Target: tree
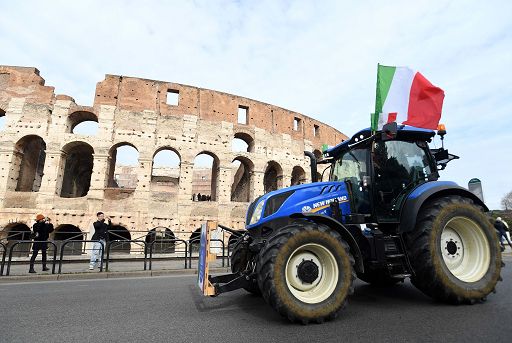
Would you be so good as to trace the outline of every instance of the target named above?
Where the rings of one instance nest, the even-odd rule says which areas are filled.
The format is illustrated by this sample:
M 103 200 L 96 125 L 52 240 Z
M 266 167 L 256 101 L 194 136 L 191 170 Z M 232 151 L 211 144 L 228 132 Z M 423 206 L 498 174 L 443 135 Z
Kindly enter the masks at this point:
M 512 191 L 511 191 L 508 193 L 502 198 L 501 203 L 502 207 L 506 210 L 512 210 Z

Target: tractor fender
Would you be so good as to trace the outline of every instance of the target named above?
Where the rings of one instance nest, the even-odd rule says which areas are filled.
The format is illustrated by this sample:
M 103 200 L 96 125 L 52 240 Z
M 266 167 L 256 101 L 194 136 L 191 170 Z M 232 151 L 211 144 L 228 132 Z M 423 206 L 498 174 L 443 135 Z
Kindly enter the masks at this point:
M 304 218 L 310 220 L 317 223 L 323 224 L 337 231 L 348 244 L 355 260 L 355 270 L 359 273 L 364 273 L 363 257 L 359 247 L 355 239 L 348 229 L 341 223 L 335 219 L 331 217 L 324 215 L 313 213 L 295 213 L 290 216 L 291 219 Z
M 432 181 L 421 185 L 414 189 L 409 195 L 402 208 L 400 219 L 399 233 L 403 233 L 408 232 L 413 230 L 416 224 L 416 218 L 423 204 L 437 198 L 453 195 L 457 195 L 471 199 L 476 204 L 482 207 L 487 212 L 488 208 L 477 196 L 466 189 L 457 185 L 456 183 L 449 181 Z

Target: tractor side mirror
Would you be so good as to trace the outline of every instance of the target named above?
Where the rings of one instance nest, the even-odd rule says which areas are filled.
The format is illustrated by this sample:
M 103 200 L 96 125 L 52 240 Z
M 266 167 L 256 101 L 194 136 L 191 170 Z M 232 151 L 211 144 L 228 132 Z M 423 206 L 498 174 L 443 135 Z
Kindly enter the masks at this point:
M 382 141 L 386 141 L 391 140 L 396 138 L 398 129 L 398 126 L 396 122 L 392 122 L 385 124 L 382 129 L 382 135 L 381 137 Z

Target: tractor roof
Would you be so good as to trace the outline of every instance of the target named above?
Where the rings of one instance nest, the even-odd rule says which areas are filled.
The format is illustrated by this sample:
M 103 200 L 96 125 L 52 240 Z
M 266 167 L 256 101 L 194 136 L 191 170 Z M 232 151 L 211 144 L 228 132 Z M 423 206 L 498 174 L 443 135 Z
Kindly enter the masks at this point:
M 410 126 L 404 125 L 398 125 L 397 138 L 396 136 L 395 140 L 401 140 L 430 141 L 435 134 L 435 131 L 428 129 L 418 128 Z M 371 128 L 367 128 L 360 131 L 355 134 L 348 140 L 342 142 L 337 145 L 326 150 L 324 154 L 329 157 L 336 156 L 341 152 L 347 150 L 354 144 L 371 137 Z

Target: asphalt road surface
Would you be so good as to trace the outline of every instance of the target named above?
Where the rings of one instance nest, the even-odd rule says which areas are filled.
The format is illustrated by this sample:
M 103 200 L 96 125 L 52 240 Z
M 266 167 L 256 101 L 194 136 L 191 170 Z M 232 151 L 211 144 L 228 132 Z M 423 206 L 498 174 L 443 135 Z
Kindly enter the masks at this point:
M 0 342 L 245 342 L 490 342 L 509 342 L 512 336 L 510 321 L 512 317 L 512 257 L 504 257 L 507 264 L 502 273 L 504 281 L 498 284 L 497 294 L 491 294 L 484 304 L 456 306 L 438 303 L 423 295 L 408 282 L 386 289 L 374 288 L 356 280 L 355 294 L 349 299 L 348 306 L 335 321 L 305 326 L 290 323 L 278 315 L 260 298 L 239 290 L 212 299 L 200 296 L 195 276 L 173 276 L 144 278 L 37 282 L 0 285 L 1 302 L 0 319 Z

